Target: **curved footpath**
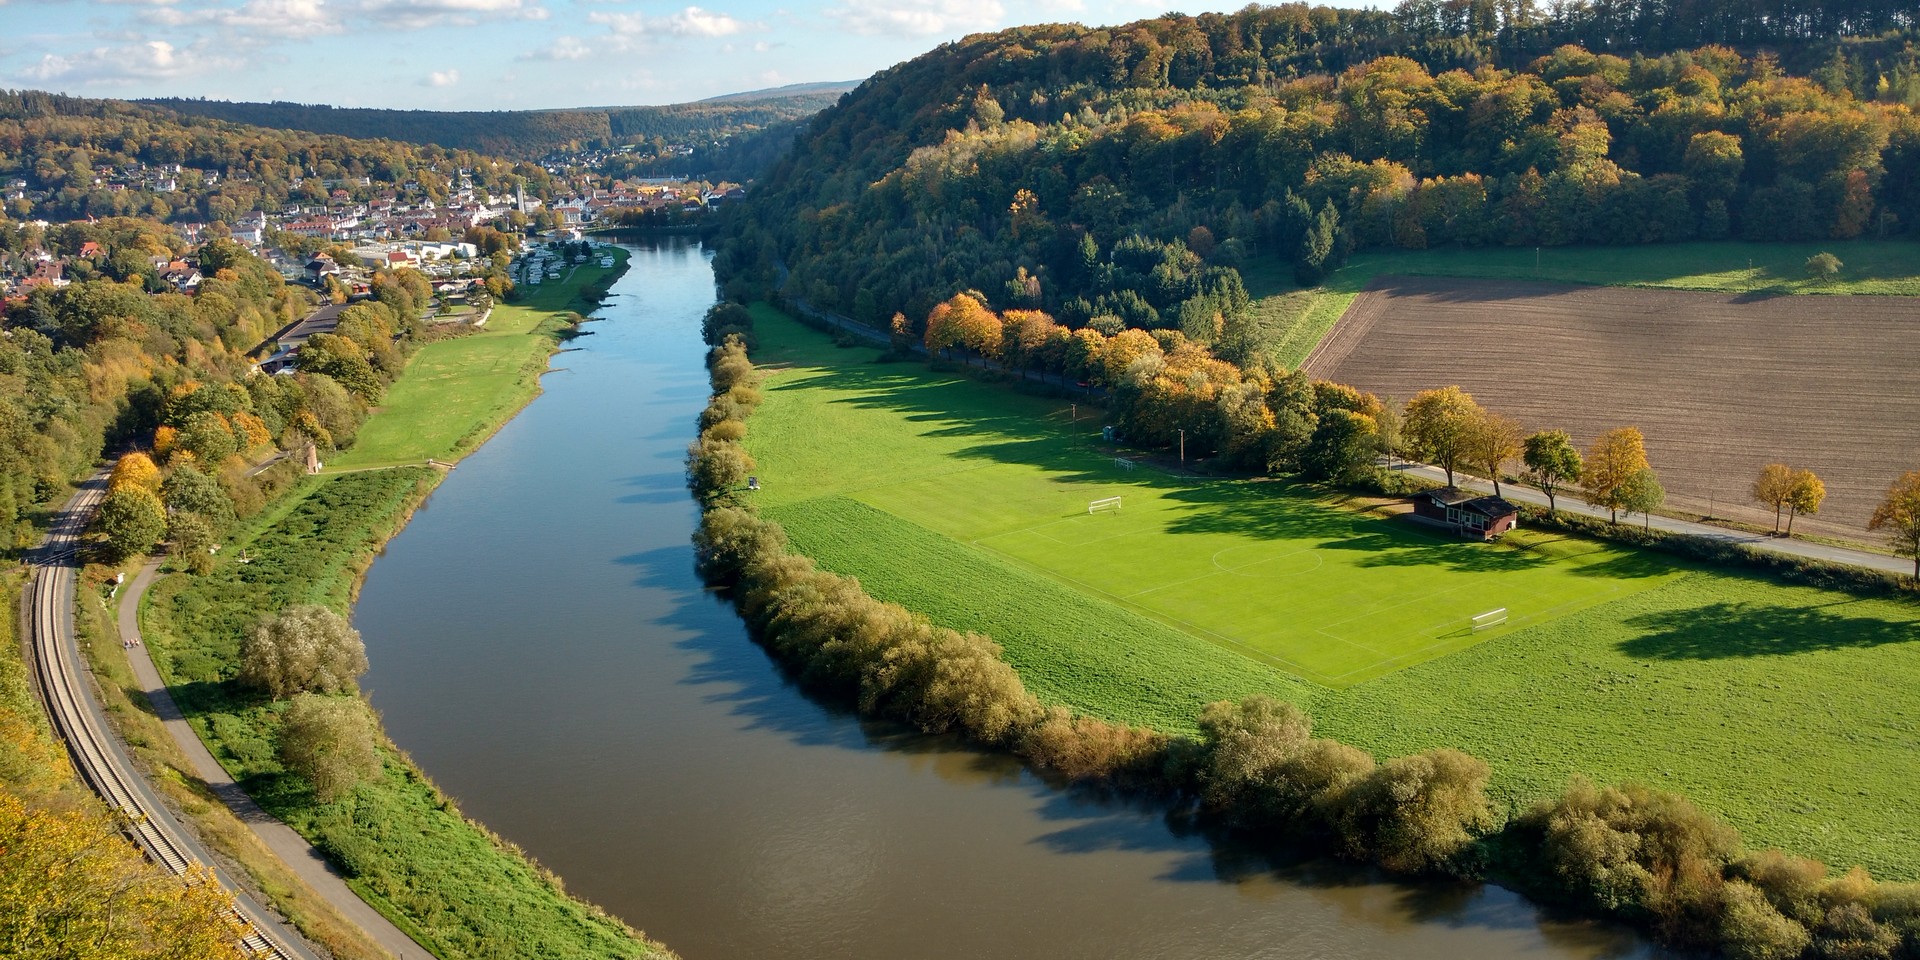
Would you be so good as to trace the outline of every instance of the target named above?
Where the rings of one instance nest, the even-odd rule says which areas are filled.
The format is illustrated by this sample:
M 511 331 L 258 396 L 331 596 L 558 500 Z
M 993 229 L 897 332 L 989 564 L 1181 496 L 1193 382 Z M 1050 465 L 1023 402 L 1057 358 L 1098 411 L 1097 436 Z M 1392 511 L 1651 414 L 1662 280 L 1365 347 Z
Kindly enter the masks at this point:
M 156 714 L 202 781 L 291 871 L 384 949 L 402 960 L 423 960 L 433 955 L 358 896 L 348 885 L 336 867 L 294 830 L 262 809 L 221 767 L 183 715 L 160 676 L 139 634 L 139 604 L 158 571 L 159 559 L 148 561 L 127 586 L 118 606 L 118 628 L 121 642 L 133 644 L 126 652 L 135 677 Z
M 1655 530 L 1743 546 L 1772 553 L 1871 569 L 1906 576 L 1913 574 L 1914 564 L 1904 559 L 1871 552 L 1783 537 L 1743 532 L 1709 524 L 1654 515 L 1643 522 Z M 1580 500 L 1577 490 L 1568 490 L 1559 497 L 1559 511 L 1607 520 L 1611 514 L 1604 508 L 1594 507 Z M 1548 507 L 1548 498 L 1537 490 L 1515 483 L 1502 483 L 1501 494 L 1506 500 Z M 1436 467 L 1402 461 L 1391 468 L 1444 484 L 1446 472 Z M 1471 482 L 1456 468 L 1456 487 L 1489 491 L 1491 486 L 1475 479 Z
M 79 651 L 74 622 L 77 570 L 72 558 L 86 520 L 105 488 L 105 474 L 87 480 L 54 518 L 37 557 L 27 601 L 34 666 L 32 675 L 54 728 L 66 744 L 79 773 L 115 812 L 128 817 L 128 831 L 154 862 L 178 876 L 196 864 L 216 864 L 136 769 L 119 737 L 113 734 L 91 684 L 80 679 L 89 676 Z M 251 953 L 280 960 L 318 960 L 306 944 L 244 892 L 226 871 L 213 866 L 218 882 L 232 892 L 245 930 L 242 942 Z

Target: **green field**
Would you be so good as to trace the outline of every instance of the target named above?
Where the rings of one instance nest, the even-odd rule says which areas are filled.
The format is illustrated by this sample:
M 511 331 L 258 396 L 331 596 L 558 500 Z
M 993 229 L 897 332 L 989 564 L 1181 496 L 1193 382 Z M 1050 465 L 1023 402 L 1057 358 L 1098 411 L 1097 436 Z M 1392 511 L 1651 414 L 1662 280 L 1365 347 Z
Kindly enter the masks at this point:
M 1097 443 L 1097 421 L 1066 422 L 1064 404 L 908 364 L 875 364 L 872 349 L 834 349 L 825 337 L 760 309 L 758 360 L 773 369 L 747 438 L 763 484 L 759 503 L 806 555 L 941 624 L 993 635 L 1035 694 L 1103 717 L 1188 732 L 1204 702 L 1260 692 L 1297 702 L 1315 715 L 1320 732 L 1390 755 L 1456 745 L 1492 763 L 1497 796 L 1517 803 L 1554 793 L 1572 773 L 1651 783 L 1690 795 L 1763 843 L 1900 879 L 1920 878 L 1920 698 L 1920 606 L 1797 587 L 1523 531 L 1519 547 L 1433 540 L 1402 524 L 1343 509 L 1335 499 L 1278 483 L 1188 478 L 1142 468 L 1119 471 Z M 1531 621 L 1445 643 L 1446 621 L 1497 605 Z M 1122 513 L 1086 515 L 1087 500 L 1122 495 Z M 1375 649 L 1361 652 L 1321 634 L 1345 632 Z
M 483 330 L 467 335 L 428 343 L 409 361 L 405 374 L 394 383 L 373 418 L 363 427 L 351 448 L 327 459 L 328 472 L 421 463 L 429 458 L 451 462 L 473 450 L 538 393 L 538 378 L 547 368 L 556 333 L 564 327 L 557 314 L 584 306 L 573 301 L 583 288 L 624 268 L 628 253 L 617 249 L 615 267 L 603 269 L 590 262 L 578 267 L 566 279 L 534 287 L 523 299 L 496 307 Z
M 1292 282 L 1291 264 L 1274 258 L 1261 258 L 1242 268 L 1254 308 L 1275 359 L 1289 368 L 1298 366 L 1339 319 L 1356 295 L 1380 275 L 1459 276 L 1585 284 L 1635 286 L 1728 293 L 1920 296 L 1920 245 L 1910 241 L 1839 241 L 1823 243 L 1751 243 L 1727 241 L 1634 246 L 1529 248 L 1509 247 L 1359 253 L 1316 288 L 1299 290 Z M 1845 266 L 1833 281 L 1816 281 L 1805 276 L 1805 259 L 1822 251 L 1834 253 Z

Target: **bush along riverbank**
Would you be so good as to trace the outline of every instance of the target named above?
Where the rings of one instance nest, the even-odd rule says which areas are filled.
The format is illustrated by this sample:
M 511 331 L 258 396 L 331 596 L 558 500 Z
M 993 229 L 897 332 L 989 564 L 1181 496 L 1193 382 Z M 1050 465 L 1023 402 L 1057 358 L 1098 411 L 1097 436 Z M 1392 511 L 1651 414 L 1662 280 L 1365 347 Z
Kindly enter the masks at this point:
M 198 574 L 166 576 L 154 585 L 141 612 L 142 632 L 179 706 L 220 762 L 262 807 L 291 826 L 342 867 L 355 891 L 441 959 L 671 957 L 670 952 L 589 903 L 567 894 L 561 880 L 470 818 L 387 738 L 353 686 L 366 661 L 345 619 L 366 569 L 445 475 L 433 467 L 356 465 L 355 473 L 304 477 L 229 537 L 217 561 Z M 501 308 L 501 329 L 426 347 L 414 361 L 448 355 L 441 367 L 428 367 L 435 390 L 401 393 L 369 421 L 367 435 L 379 440 L 383 423 L 400 420 L 377 459 L 407 462 L 476 446 L 536 395 L 544 363 L 521 362 L 524 356 L 551 356 L 569 309 L 598 302 L 617 271 L 581 276 L 578 290 L 550 289 L 530 307 Z M 451 391 L 476 402 L 434 408 L 426 393 Z M 314 644 L 270 644 L 271 636 L 306 638 Z
M 874 600 L 856 580 L 826 571 L 789 549 L 783 531 L 738 495 L 755 465 L 741 443 L 761 396 L 747 346 L 753 334 L 742 310 L 722 304 L 706 323 L 713 395 L 688 456 L 688 481 L 704 510 L 695 545 L 702 575 L 727 591 L 761 644 L 814 692 L 857 705 L 863 712 L 1016 754 L 1038 771 L 1160 797 L 1170 807 L 1192 808 L 1248 838 L 1375 864 L 1391 873 L 1495 879 L 1537 898 L 1638 925 L 1668 944 L 1744 959 L 1920 957 L 1920 885 L 1882 885 L 1858 869 L 1834 876 L 1823 864 L 1774 851 L 1746 851 L 1737 833 L 1677 795 L 1636 785 L 1598 785 L 1576 778 L 1559 796 L 1526 809 L 1505 809 L 1488 795 L 1489 767 L 1457 749 L 1438 749 L 1382 761 L 1353 746 L 1313 736 L 1312 719 L 1293 705 L 1258 696 L 1206 706 L 1192 738 L 1118 725 L 1044 704 L 1032 695 L 989 637 L 940 627 L 898 605 Z

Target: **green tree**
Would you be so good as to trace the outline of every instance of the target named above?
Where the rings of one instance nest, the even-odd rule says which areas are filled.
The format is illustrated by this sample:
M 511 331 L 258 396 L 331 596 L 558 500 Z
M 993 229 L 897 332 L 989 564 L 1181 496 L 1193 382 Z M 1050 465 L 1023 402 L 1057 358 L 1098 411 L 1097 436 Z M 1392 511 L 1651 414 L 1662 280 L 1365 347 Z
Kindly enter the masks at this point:
M 1417 455 L 1445 471 L 1449 488 L 1454 485 L 1454 470 L 1470 456 L 1472 442 L 1485 413 L 1471 396 L 1455 385 L 1421 392 L 1407 403 L 1404 429 L 1407 438 Z
M 1820 252 L 1808 258 L 1805 264 L 1805 269 L 1808 276 L 1822 282 L 1828 281 L 1839 274 L 1843 268 L 1843 264 L 1837 257 L 1827 252 Z
M 1585 499 L 1591 505 L 1609 508 L 1611 521 L 1617 523 L 1619 510 L 1626 508 L 1627 487 L 1641 471 L 1649 468 L 1645 452 L 1643 435 L 1637 427 L 1620 427 L 1603 433 L 1590 448 L 1583 461 L 1582 482 Z
M 160 493 L 167 509 L 177 514 L 186 513 L 202 517 L 218 531 L 232 518 L 232 503 L 216 479 L 192 467 L 178 467 L 168 476 L 161 487 Z
M 294 697 L 282 717 L 277 738 L 278 752 L 284 767 L 311 783 L 317 798 L 323 802 L 334 802 L 360 784 L 376 779 L 382 770 L 372 718 L 364 704 L 356 698 L 323 696 L 304 692 Z
M 1330 198 L 1307 227 L 1301 242 L 1296 271 L 1297 278 L 1303 286 L 1317 285 L 1336 264 L 1339 234 L 1340 217 Z
M 1915 558 L 1914 578 L 1920 581 L 1920 471 L 1909 471 L 1901 476 L 1889 489 L 1881 504 L 1877 507 L 1868 524 L 1868 530 L 1886 530 L 1898 555 Z
M 1321 416 L 1302 456 L 1302 467 L 1310 478 L 1346 482 L 1370 464 L 1378 447 L 1377 430 L 1374 420 L 1366 415 L 1345 409 L 1331 409 Z
M 338 693 L 355 691 L 357 677 L 368 668 L 362 636 L 345 619 L 327 607 L 309 604 L 291 607 L 255 626 L 242 640 L 240 652 L 241 665 L 238 678 L 243 684 L 264 690 L 281 700 L 303 692 Z
M 326 375 L 369 403 L 377 402 L 384 389 L 384 384 L 368 360 L 364 349 L 352 340 L 331 334 L 318 334 L 309 339 L 302 346 L 297 358 L 298 370 Z
M 1540 431 L 1526 438 L 1522 455 L 1530 479 L 1549 499 L 1549 513 L 1557 512 L 1556 492 L 1566 484 L 1576 482 L 1581 478 L 1583 460 L 1565 430 Z
M 239 444 L 227 419 L 220 414 L 210 410 L 203 410 L 189 416 L 180 431 L 176 446 L 192 453 L 197 460 L 211 469 L 217 469 L 220 463 L 238 451 Z
M 1631 475 L 1619 491 L 1620 508 L 1631 514 L 1636 512 L 1643 515 L 1643 527 L 1650 530 L 1650 514 L 1664 502 L 1664 490 L 1652 469 L 1644 467 Z
M 102 500 L 91 524 L 91 531 L 102 539 L 108 552 L 118 559 L 145 555 L 167 532 L 167 520 L 162 502 L 153 492 L 139 486 L 125 486 L 108 492 Z

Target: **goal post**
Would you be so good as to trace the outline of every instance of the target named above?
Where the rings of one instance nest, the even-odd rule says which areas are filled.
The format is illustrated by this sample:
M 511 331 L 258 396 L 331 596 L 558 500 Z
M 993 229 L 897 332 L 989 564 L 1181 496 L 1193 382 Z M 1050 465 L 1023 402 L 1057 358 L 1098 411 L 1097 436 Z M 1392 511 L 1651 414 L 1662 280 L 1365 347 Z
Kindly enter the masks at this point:
M 1503 607 L 1471 617 L 1472 632 L 1478 632 L 1482 630 L 1503 625 L 1508 622 L 1508 609 Z
M 1122 497 L 1113 497 L 1090 501 L 1088 508 L 1088 514 L 1109 510 L 1118 512 L 1122 505 Z
M 1116 457 L 1114 460 L 1114 465 L 1121 470 L 1130 471 L 1136 469 L 1136 462 L 1130 459 L 1122 457 Z

